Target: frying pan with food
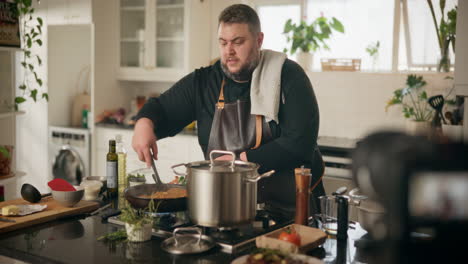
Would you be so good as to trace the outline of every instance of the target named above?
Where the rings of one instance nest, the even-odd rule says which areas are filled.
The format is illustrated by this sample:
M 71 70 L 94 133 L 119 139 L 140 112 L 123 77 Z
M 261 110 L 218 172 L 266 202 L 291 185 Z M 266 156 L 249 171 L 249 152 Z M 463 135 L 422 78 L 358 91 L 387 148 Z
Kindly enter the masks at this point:
M 147 207 L 151 199 L 149 197 L 158 191 L 158 186 L 155 184 L 142 184 L 140 185 L 132 186 L 126 189 L 124 195 L 126 199 L 133 207 L 138 209 Z M 159 205 L 157 211 L 160 212 L 170 212 L 185 211 L 187 208 L 187 198 L 185 195 L 184 197 L 174 198 L 154 198 L 155 205 Z M 167 184 L 169 189 L 176 188 L 186 190 L 186 186 L 178 184 Z

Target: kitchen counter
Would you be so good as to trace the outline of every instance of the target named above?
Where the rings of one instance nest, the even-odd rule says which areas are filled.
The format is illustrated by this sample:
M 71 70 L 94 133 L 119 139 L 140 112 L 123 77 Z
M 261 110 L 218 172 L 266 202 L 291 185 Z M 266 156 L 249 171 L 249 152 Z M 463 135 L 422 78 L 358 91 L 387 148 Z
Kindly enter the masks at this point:
M 85 217 L 77 217 L 59 220 L 5 234 L 0 239 L 0 255 L 30 263 L 77 263 L 81 264 L 104 263 L 229 263 L 234 259 L 249 252 L 245 251 L 237 254 L 229 254 L 221 252 L 217 247 L 205 253 L 199 255 L 179 256 L 169 254 L 162 250 L 160 245 L 164 238 L 153 236 L 151 240 L 143 243 L 130 243 L 124 242 L 107 244 L 96 239 L 100 236 L 117 230 L 123 227 L 102 221 L 99 216 Z M 321 247 L 313 250 L 308 254 L 324 259 L 325 263 L 335 259 L 337 244 L 335 239 L 327 239 L 326 243 Z M 350 240 L 346 247 L 348 251 L 346 255 L 349 261 L 353 259 L 355 255 L 354 241 Z
M 97 123 L 95 125 L 96 127 L 105 128 L 116 129 L 133 130 L 135 126 L 131 125 L 115 124 Z M 197 130 L 195 129 L 184 129 L 178 134 L 186 135 L 190 135 L 197 136 Z

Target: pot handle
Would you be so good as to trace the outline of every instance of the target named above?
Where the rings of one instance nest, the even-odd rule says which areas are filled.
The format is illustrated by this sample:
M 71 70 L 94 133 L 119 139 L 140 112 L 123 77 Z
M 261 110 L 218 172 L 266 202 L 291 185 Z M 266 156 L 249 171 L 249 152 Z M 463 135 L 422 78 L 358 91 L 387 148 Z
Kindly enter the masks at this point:
M 186 164 L 185 163 L 182 163 L 178 164 L 171 166 L 171 168 L 176 175 L 184 177 L 187 176 L 187 173 L 184 173 L 176 171 L 176 169 L 174 168 L 181 166 L 186 166 Z
M 232 159 L 230 167 L 233 168 L 234 168 L 234 164 L 236 156 L 234 152 L 229 151 L 217 150 L 212 150 L 210 153 L 210 166 L 213 166 L 214 161 L 213 154 L 220 154 L 231 155 Z
M 198 239 L 197 244 L 199 244 L 201 240 L 202 234 L 201 229 L 197 227 L 181 227 L 179 228 L 174 229 L 173 234 L 174 239 L 175 243 L 175 247 L 176 246 L 178 245 L 177 234 L 177 233 L 182 232 L 192 231 L 198 234 Z
M 349 196 L 350 196 L 354 205 L 359 206 L 362 200 L 369 198 L 366 196 L 358 193 L 360 192 L 359 188 L 354 188 L 349 192 Z
M 274 171 L 276 170 L 271 170 L 267 172 L 252 178 L 246 178 L 248 177 L 244 178 L 249 182 L 255 183 L 259 181 L 260 179 L 264 178 L 269 177 L 276 172 Z

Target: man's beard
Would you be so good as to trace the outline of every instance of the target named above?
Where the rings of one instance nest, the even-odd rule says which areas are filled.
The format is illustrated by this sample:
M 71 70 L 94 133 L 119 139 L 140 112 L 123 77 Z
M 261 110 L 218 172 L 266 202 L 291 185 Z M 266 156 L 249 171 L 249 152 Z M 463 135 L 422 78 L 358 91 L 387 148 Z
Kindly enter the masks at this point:
M 226 64 L 222 62 L 221 61 L 221 66 L 222 70 L 227 77 L 235 81 L 240 82 L 244 82 L 250 80 L 252 76 L 252 74 L 259 62 L 259 52 L 257 52 L 252 60 L 251 60 L 245 65 L 236 73 L 234 73 L 230 72 Z

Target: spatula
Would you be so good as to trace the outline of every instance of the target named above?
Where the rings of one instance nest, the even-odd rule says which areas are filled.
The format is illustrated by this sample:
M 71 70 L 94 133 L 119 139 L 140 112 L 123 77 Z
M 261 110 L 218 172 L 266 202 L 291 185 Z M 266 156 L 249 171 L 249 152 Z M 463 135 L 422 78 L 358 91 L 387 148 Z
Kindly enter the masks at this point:
M 433 107 L 436 111 L 436 114 L 440 117 L 444 124 L 448 124 L 447 123 L 442 113 L 442 111 L 444 104 L 444 97 L 441 95 L 435 95 L 437 96 L 433 96 L 428 99 L 428 102 L 432 108 Z
M 163 192 L 166 192 L 169 188 L 167 185 L 162 182 L 159 176 L 159 174 L 156 168 L 155 163 L 153 157 L 153 153 L 150 158 L 151 158 L 151 165 L 153 170 L 153 174 L 152 175 L 154 180 L 157 187 L 156 189 Z

